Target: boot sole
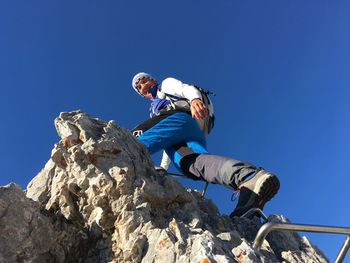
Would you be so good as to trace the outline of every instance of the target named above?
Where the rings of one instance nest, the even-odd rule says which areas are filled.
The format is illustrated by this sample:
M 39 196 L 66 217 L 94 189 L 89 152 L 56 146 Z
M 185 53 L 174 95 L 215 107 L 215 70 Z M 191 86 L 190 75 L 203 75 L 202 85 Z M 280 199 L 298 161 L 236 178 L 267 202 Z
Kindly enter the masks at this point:
M 274 197 L 277 193 L 280 187 L 280 183 L 278 179 L 275 175 L 269 173 L 265 173 L 267 174 L 260 175 L 256 182 L 254 184 L 254 189 L 250 190 L 252 193 L 249 199 L 247 200 L 245 205 L 241 207 L 236 207 L 236 209 L 231 213 L 230 217 L 238 216 L 242 215 L 250 209 L 255 207 L 263 210 L 265 204 Z M 250 189 L 246 186 L 243 186 L 243 188 Z
M 258 180 L 257 185 L 258 185 L 257 189 L 254 189 L 254 192 L 256 192 L 260 198 L 258 202 L 258 207 L 263 210 L 264 205 L 274 197 L 277 193 L 280 187 L 280 183 L 277 177 L 273 175 L 266 175 L 269 177 L 265 178 L 263 176 L 260 180 L 262 181 L 260 185 Z

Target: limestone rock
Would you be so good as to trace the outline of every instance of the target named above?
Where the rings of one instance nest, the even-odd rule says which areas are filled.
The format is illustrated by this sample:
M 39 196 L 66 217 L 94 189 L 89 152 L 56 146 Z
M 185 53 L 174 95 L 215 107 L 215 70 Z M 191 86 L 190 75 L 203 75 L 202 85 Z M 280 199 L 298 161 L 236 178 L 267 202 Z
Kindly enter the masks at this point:
M 79 260 L 83 256 L 81 253 L 88 240 L 87 234 L 65 220 L 64 218 L 57 215 L 52 215 L 46 211 L 41 211 L 39 204 L 27 198 L 19 185 L 13 184 L 0 188 L 0 262 L 51 262 L 52 259 L 56 262 L 65 262 L 68 260 Z
M 28 185 L 26 196 L 33 200 L 28 200 L 17 186 L 11 186 L 18 197 L 13 199 L 0 191 L 0 226 L 6 225 L 5 231 L 0 227 L 0 259 L 25 253 L 26 262 L 54 262 L 58 257 L 57 246 L 62 248 L 59 262 L 202 262 L 283 262 L 298 262 L 299 259 L 316 262 L 327 262 L 326 258 L 308 242 L 296 234 L 291 241 L 292 246 L 299 246 L 298 251 L 290 251 L 288 240 L 282 244 L 270 239 L 265 242 L 261 251 L 255 251 L 252 247 L 252 242 L 261 224 L 259 220 L 253 220 L 237 218 L 233 220 L 220 214 L 216 206 L 209 200 L 202 198 L 199 192 L 186 189 L 172 177 L 157 175 L 147 150 L 125 129 L 119 126 L 113 121 L 107 122 L 93 118 L 81 111 L 62 113 L 55 121 L 56 128 L 61 139 L 54 147 L 50 159 L 42 170 Z M 27 252 L 34 247 L 28 245 L 28 249 L 22 249 L 7 245 L 9 241 L 2 235 L 18 231 L 11 241 L 21 243 L 34 231 L 47 234 L 32 243 L 43 244 L 32 253 Z M 17 220 L 4 220 L 3 214 L 9 216 L 8 210 L 16 207 Z M 35 224 L 33 218 L 40 218 L 47 221 L 43 224 Z M 58 218 L 64 218 L 64 223 L 57 224 Z M 25 220 L 21 225 L 16 222 Z M 8 205 L 11 199 L 12 205 Z

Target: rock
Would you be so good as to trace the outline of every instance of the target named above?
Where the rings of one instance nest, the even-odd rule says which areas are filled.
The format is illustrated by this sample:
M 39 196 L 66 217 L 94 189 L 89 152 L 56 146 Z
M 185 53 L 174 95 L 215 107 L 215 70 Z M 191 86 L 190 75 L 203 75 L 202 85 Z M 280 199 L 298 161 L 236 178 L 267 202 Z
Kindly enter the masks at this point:
M 68 222 L 62 217 L 45 212 L 41 212 L 39 203 L 33 201 L 26 197 L 19 185 L 11 184 L 0 188 L 0 262 L 48 262 L 52 260 L 56 262 L 65 262 L 69 260 L 78 260 L 83 257 L 82 248 L 86 246 L 87 242 L 87 234 Z
M 301 259 L 305 261 L 322 262 L 326 261 L 322 253 L 296 234 L 291 243 L 281 244 L 272 240 L 265 241 L 261 251 L 255 251 L 252 247 L 252 242 L 262 223 L 258 220 L 253 220 L 237 218 L 233 220 L 220 214 L 216 206 L 209 200 L 202 198 L 199 192 L 186 189 L 172 177 L 157 175 L 147 150 L 129 132 L 112 121 L 108 122 L 93 118 L 81 111 L 61 113 L 55 121 L 56 128 L 61 139 L 54 147 L 50 159 L 42 170 L 28 185 L 26 195 L 15 185 L 0 189 L 0 259 L 10 257 L 15 260 L 19 256 L 29 262 L 184 262 L 199 262 L 203 263 L 216 262 L 275 262 Z M 11 232 L 17 233 L 8 238 L 3 236 Z M 289 248 L 299 246 L 298 250 L 290 252 Z M 25 244 L 23 249 L 13 244 Z M 40 244 L 36 248 L 33 244 Z M 15 218 L 11 220 L 6 217 Z

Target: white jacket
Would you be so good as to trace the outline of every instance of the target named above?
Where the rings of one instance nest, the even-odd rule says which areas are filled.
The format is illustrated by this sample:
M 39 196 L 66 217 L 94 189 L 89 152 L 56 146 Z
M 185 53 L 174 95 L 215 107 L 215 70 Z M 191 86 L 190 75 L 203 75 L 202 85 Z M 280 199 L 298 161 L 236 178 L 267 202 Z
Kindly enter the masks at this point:
M 193 86 L 184 83 L 174 78 L 169 77 L 162 81 L 160 88 L 157 93 L 157 97 L 161 99 L 167 98 L 171 97 L 171 101 L 178 100 L 172 96 L 186 99 L 190 102 L 195 99 L 199 99 L 203 100 L 202 96 L 199 90 Z M 162 160 L 160 166 L 166 170 L 167 170 L 171 162 L 168 156 L 164 150 Z M 199 125 L 205 134 L 205 136 L 209 135 L 204 131 L 204 120 L 199 119 L 197 121 Z M 208 112 L 213 115 L 213 108 L 211 103 L 211 107 Z
M 166 97 L 164 93 L 189 100 L 190 102 L 195 99 L 202 99 L 201 93 L 194 86 L 183 83 L 181 81 L 174 78 L 169 77 L 162 81 L 160 88 L 160 89 L 157 94 L 158 97 L 162 99 Z

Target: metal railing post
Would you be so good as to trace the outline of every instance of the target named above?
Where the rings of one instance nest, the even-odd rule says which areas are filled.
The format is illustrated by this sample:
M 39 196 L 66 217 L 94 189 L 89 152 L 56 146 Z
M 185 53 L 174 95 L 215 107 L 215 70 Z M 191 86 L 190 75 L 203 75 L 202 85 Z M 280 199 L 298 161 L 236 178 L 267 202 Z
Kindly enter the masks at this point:
M 202 192 L 201 197 L 204 198 L 208 187 L 210 185 L 208 184 L 210 183 L 206 182 L 204 189 Z
M 335 261 L 335 263 L 339 263 L 343 262 L 350 247 L 350 235 L 348 235 L 346 240 L 345 240 L 344 244 L 341 249 Z
M 258 232 L 254 241 L 253 246 L 255 249 L 259 250 L 268 233 L 274 230 L 289 230 L 294 231 L 313 232 L 324 233 L 343 234 L 347 234 L 348 236 L 335 262 L 340 263 L 344 260 L 348 250 L 350 246 L 350 228 L 340 227 L 327 226 L 309 225 L 300 224 L 282 223 L 278 223 L 268 222 L 261 227 Z
M 239 217 L 244 218 L 248 218 L 254 214 L 258 214 L 263 218 L 265 222 L 268 222 L 268 218 L 267 217 L 263 212 L 261 209 L 257 208 L 253 208 L 249 210 L 241 216 Z

